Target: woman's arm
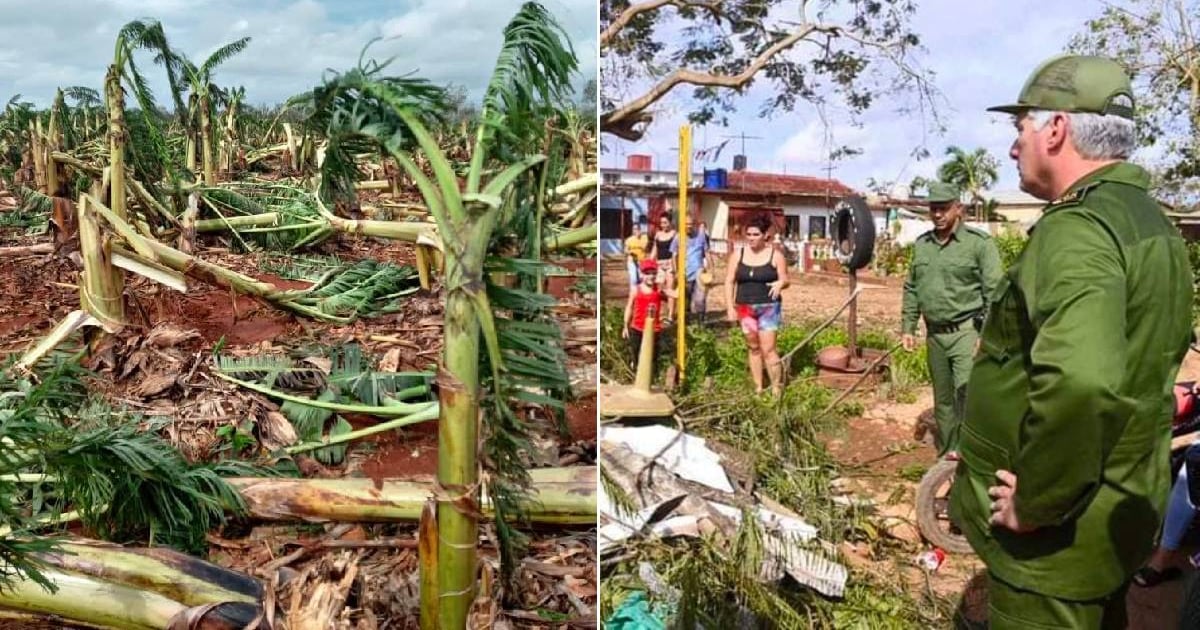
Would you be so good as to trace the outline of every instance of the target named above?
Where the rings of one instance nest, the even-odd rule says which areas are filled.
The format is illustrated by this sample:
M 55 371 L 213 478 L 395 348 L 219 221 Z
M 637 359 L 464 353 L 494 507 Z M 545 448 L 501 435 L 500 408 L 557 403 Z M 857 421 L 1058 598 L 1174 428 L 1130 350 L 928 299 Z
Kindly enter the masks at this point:
M 788 267 L 786 259 L 782 252 L 777 250 L 774 255 L 774 265 L 778 274 L 781 283 L 780 288 L 781 290 L 790 286 L 790 281 L 788 275 Z
M 736 313 L 734 301 L 737 267 L 738 266 L 736 256 L 738 249 L 737 247 L 732 247 L 727 262 L 726 269 L 725 288 L 727 313 Z

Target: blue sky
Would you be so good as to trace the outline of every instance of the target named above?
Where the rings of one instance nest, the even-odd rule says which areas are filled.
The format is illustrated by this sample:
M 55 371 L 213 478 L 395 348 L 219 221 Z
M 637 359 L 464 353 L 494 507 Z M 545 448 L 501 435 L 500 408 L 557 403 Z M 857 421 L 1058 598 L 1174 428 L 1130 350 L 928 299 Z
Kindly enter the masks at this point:
M 411 72 L 440 84 L 453 83 L 465 86 L 477 98 L 487 84 L 501 41 L 502 29 L 522 3 L 517 0 L 254 0 L 41 0 L 37 2 L 0 0 L 0 105 L 15 94 L 39 105 L 48 105 L 59 86 L 81 85 L 99 89 L 112 56 L 116 34 L 127 21 L 147 17 L 162 21 L 171 45 L 198 62 L 220 46 L 245 36 L 253 37 L 248 49 L 216 70 L 218 84 L 246 87 L 248 103 L 257 104 L 275 103 L 317 86 L 325 69 L 343 71 L 355 65 L 364 46 L 373 38 L 385 38 L 371 46 L 370 56 L 380 60 L 396 56 L 390 70 L 402 75 Z M 595 0 L 541 0 L 568 32 L 580 61 L 579 86 L 596 74 L 597 6 Z M 168 103 L 165 78 L 151 64 L 148 53 L 136 58 L 145 73 L 153 78 L 159 104 Z
M 1014 101 L 1029 74 L 1041 60 L 1062 51 L 1087 20 L 1099 15 L 1104 6 L 1094 0 L 919 0 L 913 27 L 927 50 L 918 57 L 922 66 L 935 72 L 935 82 L 946 98 L 942 111 L 947 133 L 923 137 L 923 127 L 913 115 L 900 116 L 886 103 L 880 103 L 861 118 L 862 127 L 854 126 L 847 116 L 830 111 L 830 122 L 835 146 L 848 145 L 862 149 L 865 153 L 834 164 L 833 177 L 862 190 L 868 179 L 908 182 L 915 175 L 932 177 L 949 144 L 969 149 L 985 147 L 1000 161 L 1000 181 L 995 189 L 1016 189 L 1018 176 L 1007 152 L 1015 133 L 1009 116 L 987 113 L 985 107 Z M 794 112 L 780 114 L 768 121 L 756 115 L 770 88 L 764 82 L 739 101 L 739 110 L 727 128 L 713 126 L 693 129 L 693 147 L 711 146 L 738 132 L 762 138 L 745 142 L 750 170 L 825 176 L 827 165 L 823 126 L 812 106 L 801 105 Z M 608 150 L 602 157 L 602 166 L 623 166 L 628 153 L 654 154 L 656 167 L 675 170 L 678 128 L 683 123 L 688 89 L 677 89 L 657 105 L 661 112 L 647 136 L 636 144 L 605 137 Z M 739 152 L 740 142 L 736 139 L 724 149 L 717 164 L 696 163 L 695 168 L 731 168 L 733 154 Z M 909 157 L 914 148 L 924 143 L 932 157 L 919 161 Z

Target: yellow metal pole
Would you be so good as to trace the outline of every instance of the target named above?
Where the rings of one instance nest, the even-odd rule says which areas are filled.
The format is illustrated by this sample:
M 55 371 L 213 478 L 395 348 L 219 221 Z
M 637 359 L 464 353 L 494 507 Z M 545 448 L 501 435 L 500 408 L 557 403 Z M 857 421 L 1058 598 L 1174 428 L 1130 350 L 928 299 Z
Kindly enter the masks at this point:
M 688 190 L 691 173 L 690 149 L 691 135 L 690 125 L 682 125 L 680 129 L 679 143 L 678 196 L 678 245 L 676 269 L 677 287 L 677 316 L 676 320 L 677 332 L 677 383 L 683 383 L 685 375 L 686 345 L 686 272 L 688 216 Z

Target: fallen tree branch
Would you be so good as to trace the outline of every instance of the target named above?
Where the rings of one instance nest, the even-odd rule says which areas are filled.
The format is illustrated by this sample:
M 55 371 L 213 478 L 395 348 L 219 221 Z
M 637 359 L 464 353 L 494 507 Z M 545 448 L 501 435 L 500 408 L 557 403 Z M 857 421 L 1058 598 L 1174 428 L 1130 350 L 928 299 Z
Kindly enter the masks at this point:
M 55 246 L 50 243 L 41 243 L 37 244 L 24 246 L 18 246 L 0 247 L 0 257 L 14 257 L 36 255 L 43 255 L 55 252 Z

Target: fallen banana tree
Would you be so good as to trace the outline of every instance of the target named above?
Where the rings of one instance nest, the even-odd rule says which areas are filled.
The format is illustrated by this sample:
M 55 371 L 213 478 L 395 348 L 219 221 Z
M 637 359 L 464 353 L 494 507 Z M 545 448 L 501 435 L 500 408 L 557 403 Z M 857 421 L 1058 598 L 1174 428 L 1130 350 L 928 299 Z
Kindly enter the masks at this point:
M 232 478 L 227 480 L 241 494 L 251 517 L 263 520 L 321 522 L 331 521 L 370 522 L 417 521 L 430 497 L 434 495 L 435 484 L 431 478 L 402 480 L 396 479 L 286 479 Z M 530 522 L 536 524 L 591 525 L 595 523 L 597 470 L 593 467 L 531 469 L 533 488 L 528 510 Z M 491 503 L 485 499 L 480 507 L 484 515 L 492 516 Z
M 195 630 L 240 630 L 268 627 L 259 621 L 263 617 L 260 605 L 234 602 L 219 602 L 190 606 L 154 592 L 114 583 L 100 578 L 51 570 L 44 573 L 57 589 L 52 593 L 30 580 L 17 580 L 0 592 L 0 607 L 99 628 L 142 630 L 173 630 L 180 627 Z

